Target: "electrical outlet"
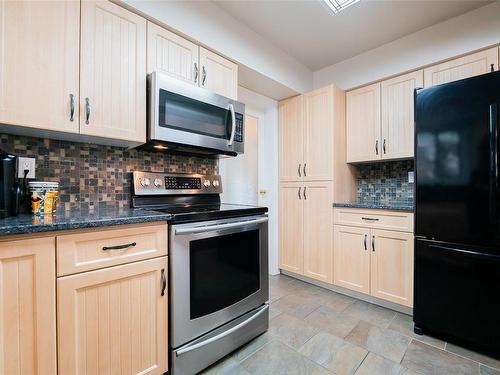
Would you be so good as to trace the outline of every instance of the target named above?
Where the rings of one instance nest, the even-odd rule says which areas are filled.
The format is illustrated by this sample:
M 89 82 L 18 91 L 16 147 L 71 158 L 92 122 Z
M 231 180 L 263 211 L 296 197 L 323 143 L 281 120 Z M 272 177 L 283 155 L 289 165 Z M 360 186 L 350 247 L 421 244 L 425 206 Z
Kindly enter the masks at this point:
M 23 178 L 24 176 L 24 170 L 29 170 L 29 174 L 28 172 L 27 178 L 35 178 L 36 160 L 35 158 L 18 157 L 18 178 Z
M 409 171 L 408 174 L 408 183 L 414 183 L 414 173 L 413 171 Z

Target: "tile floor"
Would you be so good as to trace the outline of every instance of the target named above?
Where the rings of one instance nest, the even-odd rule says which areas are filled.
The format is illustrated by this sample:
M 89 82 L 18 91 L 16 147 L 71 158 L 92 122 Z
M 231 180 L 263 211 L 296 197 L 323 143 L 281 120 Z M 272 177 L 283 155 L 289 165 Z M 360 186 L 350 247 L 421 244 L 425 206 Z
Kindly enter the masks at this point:
M 270 277 L 270 327 L 268 331 L 204 371 L 204 375 L 325 375 L 337 374 L 376 375 L 449 374 L 456 375 L 467 374 L 500 375 L 500 361 L 467 350 L 431 337 L 414 335 L 412 317 L 342 295 L 283 275 Z

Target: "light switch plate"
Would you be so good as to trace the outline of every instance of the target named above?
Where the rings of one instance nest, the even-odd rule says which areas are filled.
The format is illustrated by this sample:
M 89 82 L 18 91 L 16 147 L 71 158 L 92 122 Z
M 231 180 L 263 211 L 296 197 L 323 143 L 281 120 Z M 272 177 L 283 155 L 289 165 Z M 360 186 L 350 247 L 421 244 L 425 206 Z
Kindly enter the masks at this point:
M 18 178 L 23 178 L 24 176 L 24 170 L 28 169 L 29 171 L 27 178 L 35 178 L 36 160 L 35 158 L 18 157 Z
M 408 174 L 408 183 L 414 183 L 414 173 L 413 171 L 409 171 Z

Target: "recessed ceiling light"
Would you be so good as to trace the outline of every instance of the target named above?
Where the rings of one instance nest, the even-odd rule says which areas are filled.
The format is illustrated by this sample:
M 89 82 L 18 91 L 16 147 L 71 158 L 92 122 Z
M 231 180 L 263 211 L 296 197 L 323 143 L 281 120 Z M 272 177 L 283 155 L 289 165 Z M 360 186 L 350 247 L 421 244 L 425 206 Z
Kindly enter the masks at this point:
M 361 0 L 323 0 L 332 11 L 336 14 L 350 6 L 356 3 Z
M 163 145 L 157 144 L 159 145 L 154 145 L 153 147 L 160 150 L 164 150 L 168 149 L 168 147 Z

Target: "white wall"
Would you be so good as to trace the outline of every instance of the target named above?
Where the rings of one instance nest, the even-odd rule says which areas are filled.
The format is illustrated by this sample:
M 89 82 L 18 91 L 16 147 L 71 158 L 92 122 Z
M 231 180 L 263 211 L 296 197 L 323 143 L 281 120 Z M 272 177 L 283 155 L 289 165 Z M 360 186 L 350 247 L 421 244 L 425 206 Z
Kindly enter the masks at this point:
M 126 4 L 152 18 L 157 20 L 175 31 L 179 32 L 248 68 L 247 74 L 253 70 L 288 88 L 297 92 L 305 92 L 312 89 L 313 77 L 312 71 L 261 36 L 246 26 L 242 24 L 215 4 L 208 1 L 166 1 L 144 0 L 123 0 Z M 246 80 L 251 83 L 251 79 Z
M 343 89 L 347 89 L 400 73 L 411 70 L 472 51 L 500 43 L 500 2 L 496 2 L 424 29 L 382 46 L 325 68 L 314 72 L 314 86 L 318 88 L 333 83 Z
M 240 86 L 238 92 L 238 97 L 246 106 L 246 113 L 252 116 L 259 118 L 259 126 L 258 133 L 259 143 L 258 172 L 259 190 L 264 190 L 267 192 L 265 196 L 259 195 L 259 204 L 268 207 L 269 211 L 269 270 L 271 274 L 275 274 L 279 273 L 278 264 L 278 155 L 277 151 L 278 145 L 278 105 L 277 101 L 251 91 Z

